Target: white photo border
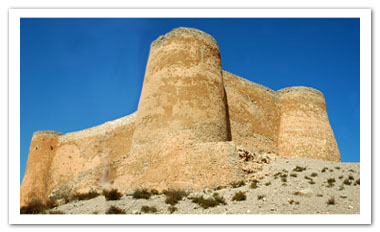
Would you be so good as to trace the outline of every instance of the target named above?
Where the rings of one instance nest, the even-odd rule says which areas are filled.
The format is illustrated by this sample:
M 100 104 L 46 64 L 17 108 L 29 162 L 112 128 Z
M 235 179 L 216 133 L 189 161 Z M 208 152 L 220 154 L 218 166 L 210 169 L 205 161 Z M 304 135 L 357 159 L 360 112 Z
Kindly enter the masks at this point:
M 9 224 L 15 224 L 371 224 L 371 100 L 371 9 L 9 9 L 9 155 Z M 360 18 L 360 171 L 361 175 L 360 198 L 360 214 L 352 215 L 336 215 L 332 214 L 318 215 L 281 215 L 277 214 L 259 215 L 20 215 L 20 92 L 20 18 Z

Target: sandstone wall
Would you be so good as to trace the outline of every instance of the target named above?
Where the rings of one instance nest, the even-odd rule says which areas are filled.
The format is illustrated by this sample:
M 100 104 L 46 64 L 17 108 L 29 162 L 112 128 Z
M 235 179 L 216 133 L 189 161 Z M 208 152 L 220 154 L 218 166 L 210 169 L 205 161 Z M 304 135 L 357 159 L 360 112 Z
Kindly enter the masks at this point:
M 282 156 L 297 157 L 303 157 L 333 161 L 340 161 L 340 155 L 336 140 L 328 119 L 325 100 L 323 94 L 319 91 L 312 88 L 302 87 L 290 87 L 278 91 L 280 103 L 280 126 L 278 132 L 278 155 Z
M 139 156 L 132 155 L 127 159 L 116 166 L 116 169 L 119 173 L 111 187 L 115 188 L 124 193 L 132 193 L 134 190 L 144 188 L 151 189 L 155 189 L 159 191 L 171 189 L 194 190 L 200 190 L 206 187 L 214 187 L 226 185 L 232 182 L 243 180 L 244 176 L 239 161 L 239 157 L 234 142 L 216 142 L 192 144 L 175 144 L 175 138 L 172 138 L 172 142 L 158 144 L 155 153 L 146 153 Z
M 275 91 L 258 84 L 252 82 L 225 71 L 223 71 L 224 84 L 227 96 L 230 122 L 231 127 L 232 139 L 237 145 L 242 145 L 252 151 L 263 151 L 267 153 L 277 153 L 277 133 L 279 125 L 279 110 L 278 97 Z
M 131 146 L 131 142 L 136 114 L 131 115 L 88 129 L 63 135 L 57 132 L 38 132 L 34 134 L 30 148 L 26 172 L 21 187 L 21 205 L 27 204 L 33 197 L 33 193 L 40 197 L 41 200 L 45 201 L 49 195 L 54 196 L 68 195 L 77 192 L 87 192 L 91 190 L 95 190 L 100 191 L 108 186 L 112 184 L 116 171 L 113 167 L 121 160 L 127 158 Z M 51 145 L 54 150 L 49 150 Z

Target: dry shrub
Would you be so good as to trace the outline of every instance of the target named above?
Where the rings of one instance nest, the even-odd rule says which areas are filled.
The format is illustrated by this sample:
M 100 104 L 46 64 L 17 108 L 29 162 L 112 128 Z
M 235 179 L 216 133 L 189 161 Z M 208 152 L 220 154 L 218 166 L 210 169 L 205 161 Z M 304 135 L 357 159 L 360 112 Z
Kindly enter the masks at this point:
M 306 170 L 306 167 L 297 166 L 292 170 L 296 172 L 301 172 Z
M 98 192 L 94 191 L 89 191 L 91 192 L 83 193 L 77 193 L 72 196 L 72 199 L 75 200 L 87 200 L 95 198 L 99 196 L 100 194 Z
M 240 181 L 238 182 L 233 182 L 230 184 L 232 188 L 236 188 L 241 187 L 245 185 L 245 182 L 244 181 Z
M 335 178 L 329 178 L 328 180 L 327 178 L 328 187 L 333 187 L 335 182 L 336 182 Z
M 335 203 L 335 199 L 336 198 L 332 197 L 331 198 L 330 197 L 326 203 L 329 205 L 335 205 L 336 201 Z
M 210 207 L 214 207 L 220 204 L 219 203 L 219 202 L 213 198 L 207 198 L 207 199 L 202 196 L 200 197 L 194 197 L 192 200 L 193 203 L 195 203 L 199 204 L 202 208 L 206 209 Z
M 174 206 L 173 207 L 172 205 L 168 207 L 168 209 L 171 214 L 178 210 L 178 208 Z
M 49 209 L 51 209 L 58 206 L 57 201 L 54 199 L 49 199 L 45 204 L 40 201 L 41 200 L 34 199 L 26 206 L 20 208 L 20 214 L 43 214 L 47 213 L 45 211 Z
M 232 198 L 233 201 L 241 201 L 246 200 L 246 194 L 243 192 L 240 191 L 236 193 L 235 194 Z
M 52 210 L 54 211 L 50 211 L 49 214 L 66 214 L 62 211 L 58 210 Z
M 258 195 L 257 198 L 259 200 L 263 200 L 265 196 L 266 195 Z
M 20 214 L 44 214 L 46 209 L 46 205 L 41 203 L 41 201 L 39 200 L 32 200 L 28 205 L 20 208 Z
M 312 178 L 307 176 L 303 177 L 308 180 L 312 180 Z
M 106 214 L 126 214 L 125 210 L 124 210 L 120 208 L 115 206 L 111 206 L 106 212 Z
M 253 180 L 250 186 L 251 189 L 255 189 L 259 187 L 258 186 L 257 184 L 260 182 L 257 180 Z
M 120 199 L 122 195 L 118 190 L 114 189 L 110 190 L 103 190 L 103 194 L 105 197 L 107 201 L 112 200 L 118 200 Z
M 141 209 L 142 212 L 145 213 L 156 213 L 157 211 L 156 207 L 152 206 L 153 207 L 146 206 L 142 206 Z
M 221 196 L 217 193 L 214 193 L 213 196 L 214 199 L 220 204 L 226 205 L 227 204 L 223 196 Z
M 165 203 L 174 206 L 176 204 L 186 196 L 188 195 L 188 193 L 182 190 L 168 190 L 163 192 L 166 197 Z
M 150 192 L 146 189 L 137 189 L 132 195 L 134 199 L 150 199 L 150 198 L 152 194 L 151 192 Z
M 343 184 L 347 185 L 351 185 L 352 182 L 348 179 L 345 179 L 343 182 Z
M 150 191 L 152 195 L 159 195 L 159 191 L 155 189 L 151 189 L 151 191 Z

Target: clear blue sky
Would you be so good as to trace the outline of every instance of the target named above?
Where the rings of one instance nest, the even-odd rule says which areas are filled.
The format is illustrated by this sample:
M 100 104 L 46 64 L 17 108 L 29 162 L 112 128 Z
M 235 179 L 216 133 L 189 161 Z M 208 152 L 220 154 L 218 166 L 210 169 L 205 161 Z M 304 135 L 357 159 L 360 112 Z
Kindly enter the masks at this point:
M 80 130 L 122 117 L 136 111 L 141 91 L 150 44 L 158 37 L 179 26 L 194 27 L 209 33 L 217 40 L 220 47 L 223 69 L 250 80 L 276 90 L 292 86 L 307 86 L 315 88 L 323 92 L 326 99 L 328 115 L 337 140 L 343 162 L 360 162 L 360 156 L 360 53 L 360 28 L 359 19 L 33 19 L 23 18 L 21 22 L 21 146 L 21 160 L 20 167 L 21 181 L 24 175 L 31 138 L 34 131 L 43 130 L 53 130 L 65 133 Z

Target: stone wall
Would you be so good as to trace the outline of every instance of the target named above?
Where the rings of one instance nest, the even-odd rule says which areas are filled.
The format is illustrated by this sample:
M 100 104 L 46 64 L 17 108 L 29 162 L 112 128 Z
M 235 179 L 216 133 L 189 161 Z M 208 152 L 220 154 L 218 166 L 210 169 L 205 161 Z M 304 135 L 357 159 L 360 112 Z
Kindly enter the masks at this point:
M 37 198 L 45 202 L 51 194 L 58 196 L 63 195 L 67 195 L 78 192 L 87 192 L 90 190 L 95 190 L 100 191 L 111 184 L 116 174 L 114 165 L 127 157 L 131 146 L 131 141 L 134 128 L 135 114 L 130 115 L 89 129 L 63 135 L 59 132 L 45 131 L 35 132 L 31 142 L 26 170 L 21 187 L 21 206 L 26 205 L 31 199 Z
M 241 145 L 253 151 L 259 151 L 269 153 L 277 153 L 277 135 L 279 123 L 279 110 L 278 97 L 275 91 L 258 84 L 252 82 L 225 71 L 223 71 L 224 84 L 227 96 L 232 139 L 237 145 Z

